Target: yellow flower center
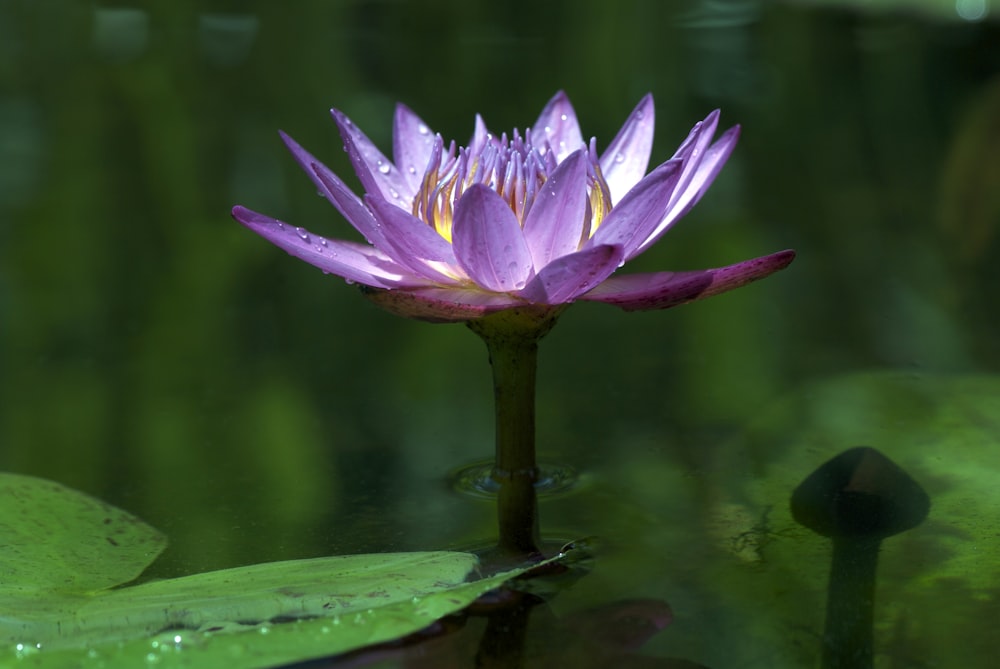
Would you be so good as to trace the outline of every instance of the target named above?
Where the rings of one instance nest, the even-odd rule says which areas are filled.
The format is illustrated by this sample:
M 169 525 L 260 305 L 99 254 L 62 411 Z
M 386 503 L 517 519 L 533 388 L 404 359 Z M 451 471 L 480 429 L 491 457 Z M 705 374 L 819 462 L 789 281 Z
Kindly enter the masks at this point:
M 480 147 L 458 148 L 452 142 L 446 154 L 439 136 L 431 164 L 428 168 L 413 202 L 412 214 L 432 227 L 444 238 L 451 243 L 454 208 L 458 200 L 469 187 L 477 183 L 486 184 L 505 200 L 522 226 L 541 188 L 557 165 L 556 156 L 546 140 L 540 147 L 531 144 L 531 130 L 527 131 L 523 139 L 515 129 L 511 140 L 504 134 L 499 139 L 489 134 Z M 612 207 L 609 189 L 597 161 L 595 145 L 592 141 L 588 153 L 587 187 L 588 205 L 584 218 L 580 222 L 581 244 L 594 233 Z

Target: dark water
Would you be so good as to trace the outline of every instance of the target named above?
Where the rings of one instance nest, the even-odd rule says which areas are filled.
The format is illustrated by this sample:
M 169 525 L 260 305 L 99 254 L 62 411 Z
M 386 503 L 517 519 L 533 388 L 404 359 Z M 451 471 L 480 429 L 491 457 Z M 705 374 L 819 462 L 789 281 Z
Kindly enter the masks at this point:
M 838 451 L 862 444 L 877 447 L 914 476 L 933 498 L 930 519 L 882 546 L 876 615 L 876 667 L 993 667 L 1000 584 L 998 461 L 1000 398 L 997 295 L 1000 212 L 1000 28 L 989 18 L 974 20 L 989 3 L 961 2 L 938 11 L 906 6 L 707 1 L 699 3 L 219 2 L 84 3 L 2 0 L 0 12 L 0 469 L 55 479 L 134 512 L 169 535 L 172 543 L 155 574 L 170 575 L 262 561 L 356 552 L 459 547 L 490 540 L 494 522 L 490 503 L 457 495 L 445 483 L 447 472 L 488 455 L 493 441 L 489 370 L 483 344 L 462 326 L 407 322 L 377 310 L 349 286 L 279 252 L 229 219 L 237 202 L 338 238 L 349 231 L 283 149 L 275 131 L 282 128 L 343 176 L 351 173 L 327 109 L 341 108 L 388 152 L 393 104 L 402 100 L 447 138 L 468 138 L 477 111 L 495 131 L 528 126 L 556 89 L 569 92 L 586 135 L 605 146 L 641 95 L 651 91 L 658 105 L 653 163 L 666 160 L 694 122 L 720 107 L 724 126 L 743 124 L 742 140 L 716 184 L 695 210 L 628 270 L 709 268 L 789 247 L 800 253 L 788 271 L 733 293 L 669 311 L 626 314 L 604 305 L 574 305 L 540 349 L 538 438 L 543 458 L 574 466 L 582 478 L 573 492 L 542 501 L 542 533 L 559 541 L 596 534 L 603 543 L 596 570 L 556 600 L 555 613 L 565 615 L 641 596 L 669 601 L 676 620 L 642 648 L 649 655 L 680 657 L 714 667 L 811 667 L 818 657 L 830 546 L 792 521 L 787 500 L 798 481 Z

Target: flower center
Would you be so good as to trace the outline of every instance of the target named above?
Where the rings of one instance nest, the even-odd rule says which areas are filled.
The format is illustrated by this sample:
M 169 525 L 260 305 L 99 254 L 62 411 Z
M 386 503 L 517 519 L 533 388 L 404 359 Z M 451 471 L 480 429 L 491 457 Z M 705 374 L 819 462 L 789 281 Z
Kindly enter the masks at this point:
M 522 226 L 541 188 L 559 163 L 547 139 L 536 145 L 532 141 L 532 133 L 529 128 L 523 138 L 516 129 L 510 139 L 504 134 L 499 138 L 489 134 L 477 145 L 457 148 L 453 141 L 445 153 L 440 135 L 436 137 L 434 151 L 420 187 L 414 199 L 412 213 L 432 227 L 443 237 L 451 243 L 454 208 L 460 197 L 473 184 L 484 184 L 496 192 L 508 204 Z M 587 186 L 588 205 L 581 227 L 581 243 L 590 237 L 611 208 L 610 192 L 597 160 L 596 143 L 592 140 L 588 152 Z

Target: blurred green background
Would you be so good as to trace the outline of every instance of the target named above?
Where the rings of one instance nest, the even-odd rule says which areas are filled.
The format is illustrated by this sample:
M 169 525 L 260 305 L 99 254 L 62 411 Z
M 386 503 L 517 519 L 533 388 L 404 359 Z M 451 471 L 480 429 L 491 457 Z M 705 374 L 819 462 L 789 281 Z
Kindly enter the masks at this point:
M 447 138 L 466 140 L 478 111 L 494 131 L 528 126 L 556 89 L 568 91 L 586 136 L 605 146 L 642 94 L 653 92 L 657 107 L 654 165 L 668 158 L 694 122 L 720 106 L 724 125 L 743 124 L 742 142 L 700 206 L 625 271 L 710 268 L 791 246 L 800 254 L 789 270 L 739 291 L 670 311 L 626 314 L 604 305 L 575 305 L 541 344 L 538 438 L 543 458 L 575 466 L 582 476 L 575 492 L 542 503 L 543 532 L 556 538 L 602 535 L 608 558 L 566 598 L 567 607 L 647 594 L 669 600 L 678 619 L 648 647 L 716 667 L 808 667 L 816 655 L 829 548 L 794 525 L 785 510 L 790 489 L 824 459 L 867 440 L 913 473 L 936 499 L 931 521 L 894 560 L 890 540 L 883 560 L 878 664 L 885 667 L 993 666 L 989 621 L 1000 615 L 1000 540 L 996 536 L 1000 398 L 997 294 L 1000 211 L 1000 30 L 988 0 L 778 3 L 748 0 L 597 2 L 222 1 L 72 2 L 65 0 L 0 0 L 0 469 L 54 479 L 130 510 L 169 535 L 172 543 L 155 572 L 165 576 L 270 560 L 370 551 L 458 547 L 490 539 L 491 505 L 450 491 L 447 472 L 491 454 L 491 387 L 485 348 L 465 327 L 404 321 L 379 311 L 342 282 L 290 258 L 229 219 L 237 202 L 334 238 L 353 234 L 287 154 L 275 131 L 283 129 L 355 185 L 328 108 L 341 108 L 388 152 L 393 105 L 402 100 Z

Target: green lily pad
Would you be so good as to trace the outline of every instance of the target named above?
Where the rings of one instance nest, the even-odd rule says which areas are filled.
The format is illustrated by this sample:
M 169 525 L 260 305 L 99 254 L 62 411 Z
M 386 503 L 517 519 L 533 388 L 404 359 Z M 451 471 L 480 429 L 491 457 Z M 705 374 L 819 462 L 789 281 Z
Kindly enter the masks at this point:
M 720 569 L 712 575 L 732 607 L 742 607 L 748 619 L 758 612 L 762 602 L 782 616 L 780 625 L 764 616 L 755 638 L 764 639 L 775 630 L 774 647 L 794 637 L 797 646 L 818 651 L 831 555 L 831 542 L 796 523 L 788 507 L 792 491 L 819 466 L 844 450 L 861 445 L 875 447 L 907 472 L 930 495 L 930 514 L 921 525 L 883 541 L 879 551 L 875 616 L 876 653 L 895 665 L 919 660 L 927 666 L 983 667 L 1000 609 L 1000 535 L 995 527 L 1000 516 L 1000 461 L 995 455 L 1000 438 L 1000 377 L 987 375 L 943 375 L 864 371 L 830 378 L 806 386 L 771 407 L 718 454 L 719 491 L 714 521 L 727 528 L 720 542 L 745 569 Z
M 130 514 L 94 498 L 51 481 L 23 475 L 0 473 L 0 573 L 3 577 L 0 587 L 0 598 L 10 589 L 41 588 L 48 590 L 81 593 L 112 587 L 135 579 L 165 548 L 167 540 L 161 533 Z
M 144 665 L 213 669 L 220 666 L 265 667 L 342 653 L 409 635 L 465 607 L 485 593 L 539 565 L 520 568 L 467 583 L 478 562 L 473 554 L 443 551 L 343 556 L 260 564 L 110 589 L 138 575 L 166 545 L 161 534 L 130 515 L 83 494 L 42 479 L 0 473 L 0 486 L 13 501 L 0 512 L 0 568 L 5 569 L 0 591 L 0 662 L 4 666 L 60 669 L 67 666 L 108 669 L 124 669 Z

